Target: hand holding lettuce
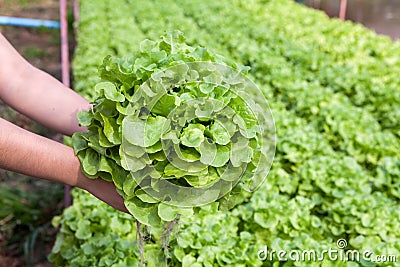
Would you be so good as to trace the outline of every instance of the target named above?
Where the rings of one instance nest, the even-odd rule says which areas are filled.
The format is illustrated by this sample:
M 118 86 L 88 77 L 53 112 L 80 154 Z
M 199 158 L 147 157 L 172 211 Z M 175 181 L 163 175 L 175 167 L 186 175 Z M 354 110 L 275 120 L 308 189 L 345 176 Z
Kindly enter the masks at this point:
M 270 167 L 275 149 L 275 130 L 271 114 L 266 101 L 255 85 L 243 74 L 248 68 L 225 62 L 223 58 L 202 47 L 192 47 L 185 44 L 183 35 L 179 32 L 172 32 L 162 36 L 158 41 L 145 40 L 141 44 L 140 52 L 130 59 L 115 59 L 107 56 L 98 70 L 103 81 L 96 85 L 97 98 L 93 101 L 93 110 L 79 114 L 79 122 L 89 129 L 89 133 L 76 133 L 73 137 L 74 148 L 82 164 L 83 172 L 89 177 L 95 178 L 100 177 L 115 184 L 119 193 L 124 197 L 127 208 L 140 223 L 156 228 L 181 216 L 189 216 L 197 211 L 196 207 L 218 201 L 220 210 L 227 210 L 242 202 L 265 178 Z

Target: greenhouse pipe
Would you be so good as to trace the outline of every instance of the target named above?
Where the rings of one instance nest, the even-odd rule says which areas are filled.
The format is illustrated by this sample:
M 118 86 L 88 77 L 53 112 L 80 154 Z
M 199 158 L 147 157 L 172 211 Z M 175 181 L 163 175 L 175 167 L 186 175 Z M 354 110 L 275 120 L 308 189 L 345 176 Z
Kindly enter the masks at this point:
M 60 0 L 60 12 L 61 34 L 61 53 L 62 75 L 62 82 L 68 87 L 70 87 L 69 64 L 69 58 L 68 37 L 68 31 L 67 10 L 67 4 L 66 0 Z
M 46 20 L 35 19 L 27 18 L 10 17 L 6 16 L 0 16 L 0 25 L 16 26 L 31 27 L 37 27 L 56 28 L 60 28 L 60 24 L 58 21 Z
M 341 0 L 340 5 L 339 17 L 341 20 L 345 20 L 346 14 L 347 4 L 347 0 Z
M 67 4 L 66 0 L 60 0 L 59 4 L 60 12 L 60 20 L 61 28 L 60 32 L 61 38 L 61 67 L 62 81 L 65 86 L 70 87 L 70 79 L 69 72 L 70 68 L 69 63 L 69 57 L 68 36 L 68 32 L 67 9 Z M 64 192 L 65 202 L 65 206 L 67 207 L 71 205 L 71 197 L 70 193 L 71 187 L 66 184 Z

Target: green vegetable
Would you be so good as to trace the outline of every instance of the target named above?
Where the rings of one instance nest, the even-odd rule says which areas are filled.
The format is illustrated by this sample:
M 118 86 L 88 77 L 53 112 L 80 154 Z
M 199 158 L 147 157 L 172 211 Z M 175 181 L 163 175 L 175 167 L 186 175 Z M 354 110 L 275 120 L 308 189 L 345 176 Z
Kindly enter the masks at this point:
M 268 105 L 255 85 L 242 74 L 242 69 L 235 65 L 232 67 L 226 66 L 221 57 L 201 47 L 191 47 L 185 44 L 183 36 L 180 32 L 172 32 L 162 36 L 159 41 L 144 40 L 141 44 L 141 50 L 134 57 L 127 59 L 106 57 L 99 69 L 103 81 L 94 86 L 97 93 L 91 111 L 82 111 L 78 117 L 79 121 L 89 129 L 89 133 L 76 133 L 73 138 L 73 144 L 76 152 L 82 163 L 82 170 L 89 177 L 100 177 L 114 182 L 120 194 L 124 197 L 126 207 L 139 222 L 148 226 L 161 227 L 163 222 L 170 222 L 182 215 L 193 213 L 193 207 L 208 204 L 215 201 L 227 203 L 232 189 L 254 191 L 266 177 L 274 152 L 274 128 L 271 114 L 268 113 Z M 220 209 L 233 208 L 237 203 L 231 200 L 228 205 L 221 205 Z M 164 209 L 171 210 L 171 205 L 176 207 L 173 213 Z M 118 154 L 111 153 L 118 150 Z

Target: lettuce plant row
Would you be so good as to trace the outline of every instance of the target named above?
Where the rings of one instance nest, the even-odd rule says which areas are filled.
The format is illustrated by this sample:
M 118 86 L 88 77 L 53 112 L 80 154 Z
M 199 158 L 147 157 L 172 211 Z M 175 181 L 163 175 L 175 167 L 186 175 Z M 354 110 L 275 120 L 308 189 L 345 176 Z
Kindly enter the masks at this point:
M 400 175 L 398 124 L 398 98 L 394 89 L 398 81 L 389 70 L 398 68 L 398 45 L 359 26 L 328 19 L 319 12 L 313 11 L 288 1 L 183 1 L 157 1 L 119 0 L 109 4 L 99 4 L 94 1 L 82 1 L 78 51 L 74 64 L 75 79 L 84 96 L 94 97 L 93 89 L 98 80 L 96 70 L 105 55 L 130 56 L 139 49 L 139 44 L 144 38 L 157 39 L 166 30 L 178 29 L 185 33 L 187 43 L 193 46 L 203 45 L 230 60 L 251 66 L 249 77 L 256 82 L 270 102 L 277 130 L 277 153 L 270 173 L 260 189 L 252 195 L 240 194 L 234 203 L 241 203 L 228 212 L 221 212 L 217 203 L 199 208 L 196 215 L 182 219 L 177 233 L 171 236 L 169 255 L 165 255 L 159 241 L 162 237 L 160 230 L 155 229 L 147 235 L 150 241 L 145 244 L 144 255 L 147 266 L 163 266 L 166 259 L 169 266 L 373 266 L 379 264 L 362 261 L 335 261 L 329 260 L 304 262 L 271 260 L 262 262 L 256 255 L 266 245 L 269 249 L 286 251 L 312 249 L 318 251 L 337 248 L 336 241 L 342 238 L 348 242 L 346 249 L 364 251 L 369 249 L 377 255 L 400 255 L 399 217 Z M 115 211 L 85 193 L 75 191 L 75 204 L 54 221 L 61 229 L 50 258 L 55 266 L 139 266 L 135 220 Z M 395 265 L 389 262 L 381 265 Z
M 298 50 L 292 60 L 303 67 L 308 78 L 349 97 L 354 104 L 370 111 L 380 123 L 384 129 L 388 129 L 399 137 L 399 116 L 400 107 L 398 87 L 400 82 L 396 75 L 400 67 L 398 56 L 400 52 L 400 43 L 391 41 L 389 37 L 379 36 L 359 25 L 355 25 L 349 22 L 343 23 L 338 20 L 329 20 L 323 13 L 313 12 L 305 8 L 299 9 L 292 3 L 287 4 L 280 1 L 270 1 L 268 8 L 283 11 L 279 6 L 285 5 L 286 12 L 282 13 L 274 13 L 272 17 L 270 12 L 264 12 L 260 7 L 264 5 L 259 1 L 253 5 L 244 5 L 247 10 L 261 21 L 267 22 L 269 28 L 278 33 L 283 40 L 289 40 L 297 46 Z M 298 14 L 309 19 L 298 20 L 294 23 L 290 23 Z M 309 54 L 301 51 L 314 50 L 313 57 L 305 57 Z M 290 25 L 282 29 L 278 24 Z M 292 7 L 298 12 L 289 12 Z M 345 34 L 350 30 L 352 35 Z

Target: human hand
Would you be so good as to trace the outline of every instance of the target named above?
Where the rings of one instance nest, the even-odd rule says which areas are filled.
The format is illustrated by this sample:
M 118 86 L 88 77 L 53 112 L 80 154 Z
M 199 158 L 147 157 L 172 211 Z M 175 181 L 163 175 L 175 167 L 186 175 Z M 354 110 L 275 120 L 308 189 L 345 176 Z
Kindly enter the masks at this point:
M 115 185 L 111 182 L 106 181 L 100 178 L 95 179 L 91 179 L 84 176 L 83 172 L 80 172 L 76 186 L 83 189 L 87 191 L 99 199 L 108 204 L 116 209 L 124 212 L 129 213 L 124 204 L 124 200 L 122 196 L 117 193 Z

